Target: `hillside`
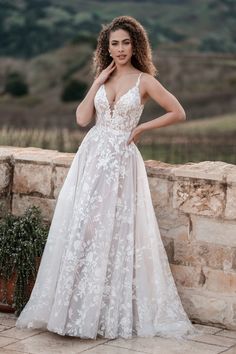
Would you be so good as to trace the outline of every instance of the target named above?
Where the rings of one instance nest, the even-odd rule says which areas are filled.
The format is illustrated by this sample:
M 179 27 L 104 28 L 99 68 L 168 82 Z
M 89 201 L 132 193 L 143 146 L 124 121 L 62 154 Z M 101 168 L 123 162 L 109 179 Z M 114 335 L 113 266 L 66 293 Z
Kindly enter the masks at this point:
M 6 72 L 16 70 L 22 73 L 26 79 L 30 92 L 26 96 L 15 98 L 5 94 L 0 97 L 0 125 L 7 125 L 18 127 L 65 127 L 69 129 L 77 128 L 75 121 L 75 110 L 80 100 L 66 103 L 61 101 L 61 94 L 68 81 L 75 79 L 84 80 L 88 86 L 92 83 L 93 77 L 91 68 L 92 50 L 89 44 L 69 45 L 28 60 L 7 58 L 0 58 L 0 90 L 3 90 Z M 158 80 L 181 101 L 186 111 L 189 120 L 219 115 L 236 111 L 235 93 L 236 87 L 236 55 L 207 55 L 200 54 L 194 55 L 190 54 L 186 55 L 179 54 L 171 55 L 167 52 L 154 51 L 153 55 L 155 63 L 159 71 Z M 164 112 L 154 101 L 150 101 L 146 104 L 142 117 L 142 121 L 153 119 Z
M 7 0 L 0 0 L 1 7 L 0 18 L 0 126 L 7 125 L 17 127 L 58 127 L 72 129 L 77 128 L 75 121 L 75 111 L 79 100 L 67 103 L 61 101 L 61 96 L 65 86 L 73 80 L 82 80 L 89 87 L 93 80 L 92 65 L 92 55 L 96 45 L 96 39 L 103 23 L 107 23 L 115 16 L 126 14 L 136 17 L 147 29 L 153 48 L 153 59 L 159 71 L 158 80 L 181 101 L 186 111 L 189 120 L 235 112 L 236 108 L 235 96 L 236 84 L 236 51 L 234 47 L 236 42 L 233 30 L 236 21 L 235 10 L 235 2 L 230 0 L 189 0 L 127 1 L 123 2 L 111 1 L 49 0 L 22 0 L 18 2 Z M 22 75 L 28 86 L 29 93 L 19 98 L 4 93 L 7 78 L 13 71 Z M 142 117 L 142 121 L 153 119 L 164 111 L 154 102 L 147 102 Z M 224 23 L 223 30 L 219 23 Z

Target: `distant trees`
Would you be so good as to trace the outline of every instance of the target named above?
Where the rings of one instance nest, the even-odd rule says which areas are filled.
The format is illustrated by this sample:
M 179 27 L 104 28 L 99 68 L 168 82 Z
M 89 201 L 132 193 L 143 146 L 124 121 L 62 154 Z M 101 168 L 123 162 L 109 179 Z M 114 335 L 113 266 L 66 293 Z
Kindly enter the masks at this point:
M 178 32 L 173 29 L 170 27 L 161 25 L 160 23 L 156 22 L 152 24 L 149 36 L 154 48 L 160 44 L 163 43 L 169 43 L 174 42 L 172 43 L 183 41 L 187 36 L 183 33 Z
M 97 43 L 97 36 L 101 29 L 103 23 L 108 23 L 112 18 L 112 14 L 116 13 L 119 8 L 119 1 L 97 0 L 93 3 L 99 5 L 93 7 L 92 12 L 86 5 L 82 5 L 83 0 L 69 0 L 65 1 L 45 0 L 23 0 L 19 1 L 7 0 L 0 0 L 0 55 L 24 58 L 30 58 L 63 46 L 67 42 L 75 44 L 86 43 L 94 49 Z M 173 48 L 182 51 L 189 50 L 188 43 L 193 43 L 193 50 L 221 52 L 236 52 L 236 37 L 235 33 L 236 19 L 236 0 L 211 0 L 204 2 L 197 2 L 193 0 L 145 0 L 129 0 L 131 14 L 136 2 L 141 9 L 139 15 L 142 23 L 147 30 L 153 48 L 160 46 Z M 160 16 L 158 19 L 152 12 L 152 7 L 160 5 Z M 144 17 L 141 5 L 151 3 Z M 218 34 L 221 38 L 215 38 L 206 32 L 210 29 L 214 34 Z M 109 9 L 105 12 L 102 5 L 104 1 Z M 223 23 L 224 29 L 218 26 Z M 198 49 L 198 42 L 202 43 Z
M 209 33 L 202 41 L 198 48 L 201 52 L 226 53 L 235 53 L 236 51 L 236 41 L 234 42 L 230 41 L 230 40 L 223 37 L 218 34 L 214 33 Z
M 71 4 L 57 5 L 53 0 L 22 0 L 18 2 L 8 1 L 4 1 L 4 5 L 1 5 L 0 18 L 0 55 L 5 55 L 17 57 L 30 58 L 61 46 L 77 37 L 77 42 L 82 39 L 79 34 L 85 32 L 89 34 L 86 42 L 94 47 L 95 43 L 93 37 L 100 29 L 101 20 L 99 16 L 96 12 L 86 13 L 77 13 Z
M 212 9 L 219 9 L 222 17 L 228 16 L 226 17 L 234 17 L 235 19 L 236 13 L 236 4 L 235 0 L 212 0 L 208 5 L 209 8 Z
M 81 32 L 75 36 L 72 40 L 72 44 L 90 43 L 91 47 L 95 49 L 97 44 L 97 37 L 86 32 Z
M 48 48 L 48 43 L 50 43 L 50 31 L 43 26 L 40 22 L 45 18 L 45 8 L 50 5 L 50 0 L 37 0 L 32 2 L 31 0 L 24 0 L 19 2 L 5 1 L 3 6 L 1 6 L 0 24 L 0 42 L 1 40 L 0 54 L 9 55 L 17 57 L 23 57 L 28 58 L 38 54 Z

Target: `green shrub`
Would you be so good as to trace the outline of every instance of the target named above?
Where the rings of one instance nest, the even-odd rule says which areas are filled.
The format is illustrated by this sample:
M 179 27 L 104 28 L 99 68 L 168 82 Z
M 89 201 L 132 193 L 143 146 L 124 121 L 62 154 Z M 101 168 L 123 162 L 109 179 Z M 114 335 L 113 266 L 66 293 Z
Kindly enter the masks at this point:
M 14 272 L 16 273 L 16 278 L 15 289 L 13 297 L 13 304 L 16 310 L 17 315 L 20 313 L 26 304 L 29 298 L 28 288 L 29 281 L 36 278 L 37 270 L 36 258 L 42 256 L 48 233 L 49 228 L 43 222 L 41 213 L 38 207 L 32 206 L 25 211 L 24 215 L 20 216 L 16 216 L 8 212 L 0 221 L 0 275 L 3 279 L 8 280 L 12 277 Z
M 70 79 L 65 85 L 61 96 L 62 101 L 68 102 L 71 101 L 75 101 L 79 100 L 83 98 L 86 92 L 87 88 L 87 84 L 85 82 L 78 80 L 74 79 Z
M 27 95 L 29 90 L 28 91 L 28 86 L 21 74 L 17 72 L 12 72 L 7 75 L 6 80 L 4 91 L 6 93 L 8 93 L 12 95 L 13 96 L 20 96 Z

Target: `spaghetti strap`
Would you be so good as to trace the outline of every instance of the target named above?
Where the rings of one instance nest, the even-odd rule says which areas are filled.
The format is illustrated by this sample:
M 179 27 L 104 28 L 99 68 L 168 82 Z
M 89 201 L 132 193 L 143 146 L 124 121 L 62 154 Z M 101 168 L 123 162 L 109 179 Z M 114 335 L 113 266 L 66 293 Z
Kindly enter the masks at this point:
M 137 78 L 136 86 L 138 86 L 140 82 L 140 78 L 142 74 L 142 71 L 139 75 L 138 80 Z

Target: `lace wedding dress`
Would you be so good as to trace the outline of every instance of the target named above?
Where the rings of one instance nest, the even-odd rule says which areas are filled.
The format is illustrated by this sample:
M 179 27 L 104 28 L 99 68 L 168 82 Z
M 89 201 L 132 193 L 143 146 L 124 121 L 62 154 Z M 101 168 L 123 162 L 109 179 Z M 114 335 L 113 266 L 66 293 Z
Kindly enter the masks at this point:
M 35 284 L 29 300 L 16 322 L 16 328 L 44 328 L 62 335 L 77 336 L 83 338 L 95 338 L 100 335 L 108 338 L 140 336 L 158 336 L 183 338 L 199 334 L 198 330 L 193 326 L 184 310 L 174 282 L 160 234 L 152 203 L 145 166 L 141 155 L 135 143 L 126 144 L 132 129 L 138 124 L 143 108 L 139 91 L 140 73 L 133 87 L 118 99 L 112 112 L 106 93 L 105 86 L 101 84 L 94 99 L 96 111 L 96 123 L 85 136 L 74 158 L 58 198 L 53 218 Z

